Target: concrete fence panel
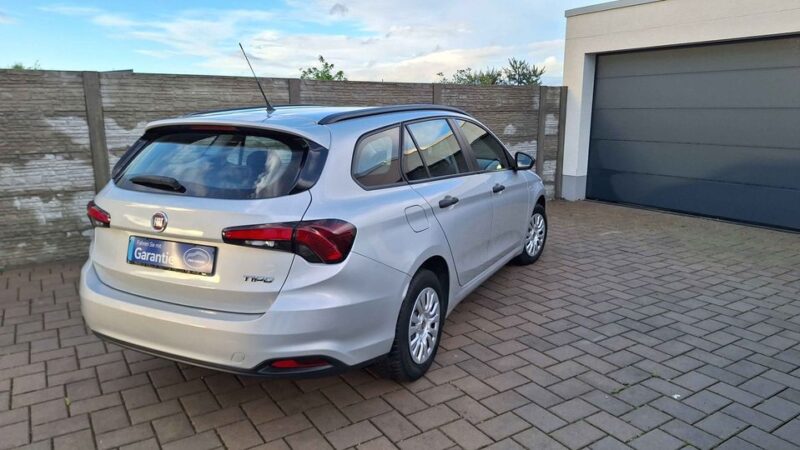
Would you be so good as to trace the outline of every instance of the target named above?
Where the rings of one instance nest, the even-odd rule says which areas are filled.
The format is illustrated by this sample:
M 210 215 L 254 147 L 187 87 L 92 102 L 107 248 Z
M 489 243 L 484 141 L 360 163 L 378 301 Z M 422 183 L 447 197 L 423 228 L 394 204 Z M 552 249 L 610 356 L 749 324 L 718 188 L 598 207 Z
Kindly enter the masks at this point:
M 85 204 L 94 196 L 95 186 L 82 76 L 79 72 L 23 71 L 0 71 L 0 183 L 0 267 L 9 267 L 26 263 L 70 258 L 86 253 L 89 228 L 85 215 Z
M 0 269 L 28 264 L 74 258 L 86 254 L 91 230 L 85 215 L 85 206 L 97 190 L 107 182 L 110 169 L 127 147 L 139 137 L 148 122 L 201 110 L 260 105 L 263 101 L 252 77 L 239 77 L 134 73 L 130 71 L 112 72 L 85 72 L 0 70 L 0 256 Z M 361 105 L 365 106 L 415 103 L 435 103 L 460 107 L 488 125 L 512 151 L 523 151 L 537 157 L 537 171 L 543 176 L 550 197 L 554 196 L 560 144 L 563 140 L 562 111 L 562 87 L 464 86 L 420 83 L 342 82 L 271 78 L 260 78 L 272 104 Z

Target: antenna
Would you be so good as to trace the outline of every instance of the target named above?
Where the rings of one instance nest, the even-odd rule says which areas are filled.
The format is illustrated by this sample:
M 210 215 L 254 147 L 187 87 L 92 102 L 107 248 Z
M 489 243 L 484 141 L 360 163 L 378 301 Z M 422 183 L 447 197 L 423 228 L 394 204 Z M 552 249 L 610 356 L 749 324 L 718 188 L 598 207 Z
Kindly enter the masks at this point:
M 243 47 L 241 43 L 238 44 L 250 69 L 255 79 L 259 89 L 263 97 L 266 104 L 268 113 L 272 113 L 275 109 L 270 103 L 257 76 L 256 75 Z

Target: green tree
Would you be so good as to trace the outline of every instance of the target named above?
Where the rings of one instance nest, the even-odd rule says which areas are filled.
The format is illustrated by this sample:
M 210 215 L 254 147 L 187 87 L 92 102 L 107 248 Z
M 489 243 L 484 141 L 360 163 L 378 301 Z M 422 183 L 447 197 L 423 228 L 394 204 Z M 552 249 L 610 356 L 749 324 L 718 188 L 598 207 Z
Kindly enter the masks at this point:
M 29 66 L 27 66 L 20 62 L 16 62 L 7 68 L 14 70 L 40 70 L 42 69 L 40 63 L 39 65 L 39 60 L 35 61 L 33 65 Z
M 527 85 L 540 84 L 541 78 L 545 71 L 544 67 L 540 68 L 522 59 L 510 58 L 508 61 L 508 65 L 499 69 L 493 68 L 488 68 L 475 71 L 471 68 L 461 69 L 457 70 L 451 77 L 446 77 L 441 71 L 437 75 L 439 78 L 438 82 L 448 84 L 473 85 Z
M 507 84 L 514 85 L 532 85 L 541 83 L 541 76 L 546 72 L 544 67 L 539 67 L 524 60 L 511 57 L 508 61 L 508 66 L 502 69 L 503 70 Z
M 475 85 L 494 85 L 503 84 L 503 71 L 492 68 L 474 71 L 470 68 L 457 70 L 452 76 L 448 78 L 441 71 L 437 74 L 440 78 L 438 82 L 448 84 Z
M 321 54 L 318 59 L 321 65 L 322 66 L 313 66 L 299 69 L 301 73 L 301 79 L 337 81 L 347 81 L 344 72 L 340 70 L 334 72 L 334 64 L 326 61 Z

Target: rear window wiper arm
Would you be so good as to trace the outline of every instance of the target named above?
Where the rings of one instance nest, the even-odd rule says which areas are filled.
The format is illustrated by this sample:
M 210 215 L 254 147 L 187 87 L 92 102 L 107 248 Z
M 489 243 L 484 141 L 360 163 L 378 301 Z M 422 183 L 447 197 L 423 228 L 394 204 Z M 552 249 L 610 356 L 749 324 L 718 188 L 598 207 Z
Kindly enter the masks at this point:
M 170 177 L 155 175 L 136 175 L 129 179 L 130 182 L 136 184 L 157 189 L 168 190 L 175 192 L 184 193 L 186 189 L 177 179 Z

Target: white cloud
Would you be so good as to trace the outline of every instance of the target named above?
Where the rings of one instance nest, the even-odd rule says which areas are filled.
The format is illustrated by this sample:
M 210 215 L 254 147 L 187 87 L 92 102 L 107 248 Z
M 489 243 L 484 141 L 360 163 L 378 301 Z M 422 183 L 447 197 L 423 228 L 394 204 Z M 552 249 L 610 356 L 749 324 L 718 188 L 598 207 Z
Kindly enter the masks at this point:
M 197 68 L 205 72 L 244 75 L 248 70 L 236 43 L 243 42 L 259 75 L 297 77 L 301 68 L 315 63 L 319 54 L 345 71 L 349 79 L 428 82 L 435 79 L 438 72 L 451 73 L 463 67 L 481 68 L 502 66 L 509 57 L 521 58 L 545 67 L 548 80 L 559 80 L 562 72 L 563 39 L 536 41 L 534 29 L 542 23 L 553 28 L 553 23 L 536 19 L 556 10 L 559 21 L 561 9 L 544 0 L 527 1 L 499 0 L 488 2 L 473 0 L 450 0 L 435 2 L 428 0 L 405 0 L 402 6 L 374 0 L 287 0 L 289 10 L 281 12 L 258 10 L 189 10 L 170 14 L 169 18 L 133 18 L 91 8 L 58 5 L 41 8 L 47 12 L 84 16 L 93 24 L 113 31 L 115 37 L 155 43 L 155 48 L 135 50 L 139 54 L 162 59 L 184 56 L 197 57 Z M 292 23 L 292 30 L 303 24 L 300 32 L 288 31 L 281 24 Z
M 97 14 L 92 17 L 91 21 L 96 24 L 106 27 L 133 27 L 137 25 L 137 23 L 124 17 L 116 15 L 110 14 L 100 13 L 102 14 Z
M 9 15 L 7 14 L 2 11 L 0 11 L 0 25 L 12 24 L 16 22 L 16 20 Z
M 48 5 L 39 7 L 38 9 L 45 12 L 57 13 L 59 14 L 73 16 L 88 16 L 102 13 L 102 10 L 95 8 L 70 5 L 57 4 L 55 5 Z
M 341 3 L 336 3 L 330 8 L 329 13 L 331 15 L 336 15 L 343 16 L 347 14 L 349 10 L 349 8 L 345 5 Z

